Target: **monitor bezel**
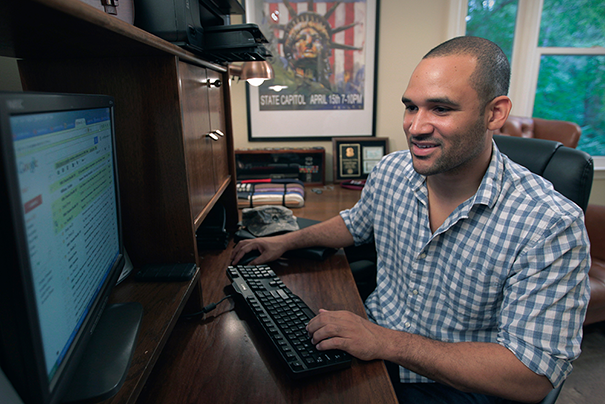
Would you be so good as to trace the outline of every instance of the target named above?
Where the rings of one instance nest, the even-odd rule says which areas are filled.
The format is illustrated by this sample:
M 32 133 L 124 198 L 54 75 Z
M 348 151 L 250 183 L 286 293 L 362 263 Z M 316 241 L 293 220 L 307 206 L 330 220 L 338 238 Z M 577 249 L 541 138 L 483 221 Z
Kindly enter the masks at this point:
M 20 93 L 0 93 L 1 110 L 0 115 L 0 139 L 2 164 L 0 175 L 0 185 L 5 194 L 0 203 L 2 211 L 1 228 L 9 230 L 14 238 L 4 244 L 0 250 L 7 260 L 7 280 L 0 289 L 0 320 L 3 325 L 0 331 L 0 365 L 24 402 L 47 403 L 58 403 L 67 388 L 88 341 L 124 266 L 124 251 L 117 165 L 114 98 L 106 95 L 60 94 L 24 92 Z M 10 116 L 49 112 L 82 110 L 106 107 L 110 109 L 117 216 L 117 223 L 119 235 L 119 254 L 94 301 L 62 364 L 51 381 L 47 376 L 43 348 L 29 259 L 27 239 L 25 232 L 25 220 L 22 210 L 14 151 L 10 134 Z M 18 271 L 8 271 L 16 267 Z

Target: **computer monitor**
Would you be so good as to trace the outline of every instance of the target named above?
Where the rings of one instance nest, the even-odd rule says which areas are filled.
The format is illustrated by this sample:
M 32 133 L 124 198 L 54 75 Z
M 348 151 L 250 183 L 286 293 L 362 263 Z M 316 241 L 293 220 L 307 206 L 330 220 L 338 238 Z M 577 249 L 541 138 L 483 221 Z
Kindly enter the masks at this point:
M 124 252 L 122 240 L 114 126 L 114 100 L 109 96 L 36 93 L 0 93 L 0 228 L 3 239 L 0 243 L 2 266 L 0 286 L 0 366 L 24 403 L 51 403 L 106 399 L 119 390 L 129 366 L 142 314 L 139 303 L 107 306 L 108 298 L 124 266 Z

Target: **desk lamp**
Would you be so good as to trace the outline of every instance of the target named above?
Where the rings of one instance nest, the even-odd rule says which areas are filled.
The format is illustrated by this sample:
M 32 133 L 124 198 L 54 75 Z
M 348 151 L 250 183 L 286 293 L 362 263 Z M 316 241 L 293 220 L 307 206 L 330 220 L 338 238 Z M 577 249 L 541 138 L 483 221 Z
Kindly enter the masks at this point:
M 229 67 L 233 77 L 238 77 L 239 80 L 246 80 L 251 85 L 256 86 L 260 86 L 265 80 L 274 78 L 274 72 L 271 64 L 267 61 L 252 61 L 250 62 L 245 62 L 240 65 L 231 64 Z

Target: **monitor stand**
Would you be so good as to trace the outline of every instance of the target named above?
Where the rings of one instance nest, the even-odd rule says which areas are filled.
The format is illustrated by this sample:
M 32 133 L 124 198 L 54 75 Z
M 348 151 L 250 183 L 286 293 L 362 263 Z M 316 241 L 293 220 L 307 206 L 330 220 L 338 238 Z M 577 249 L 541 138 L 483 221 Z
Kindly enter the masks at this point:
M 3 404 L 23 404 L 23 402 L 19 396 L 14 389 L 12 385 L 5 375 L 0 367 L 0 395 Z
M 108 399 L 118 392 L 126 378 L 134 350 L 143 312 L 142 304 L 135 302 L 130 303 L 114 304 L 106 307 L 92 335 L 84 352 L 65 395 L 62 399 L 62 403 L 94 402 Z

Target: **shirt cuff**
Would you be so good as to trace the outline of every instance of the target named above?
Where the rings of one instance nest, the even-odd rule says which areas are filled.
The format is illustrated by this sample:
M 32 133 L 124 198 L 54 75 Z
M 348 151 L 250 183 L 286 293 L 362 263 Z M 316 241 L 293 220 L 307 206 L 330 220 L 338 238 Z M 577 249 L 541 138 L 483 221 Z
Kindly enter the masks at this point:
M 555 388 L 559 387 L 571 372 L 573 367 L 571 363 L 568 359 L 560 358 L 551 355 L 504 331 L 500 333 L 498 340 L 499 344 L 507 348 L 525 365 L 532 371 L 537 374 L 546 376 Z

